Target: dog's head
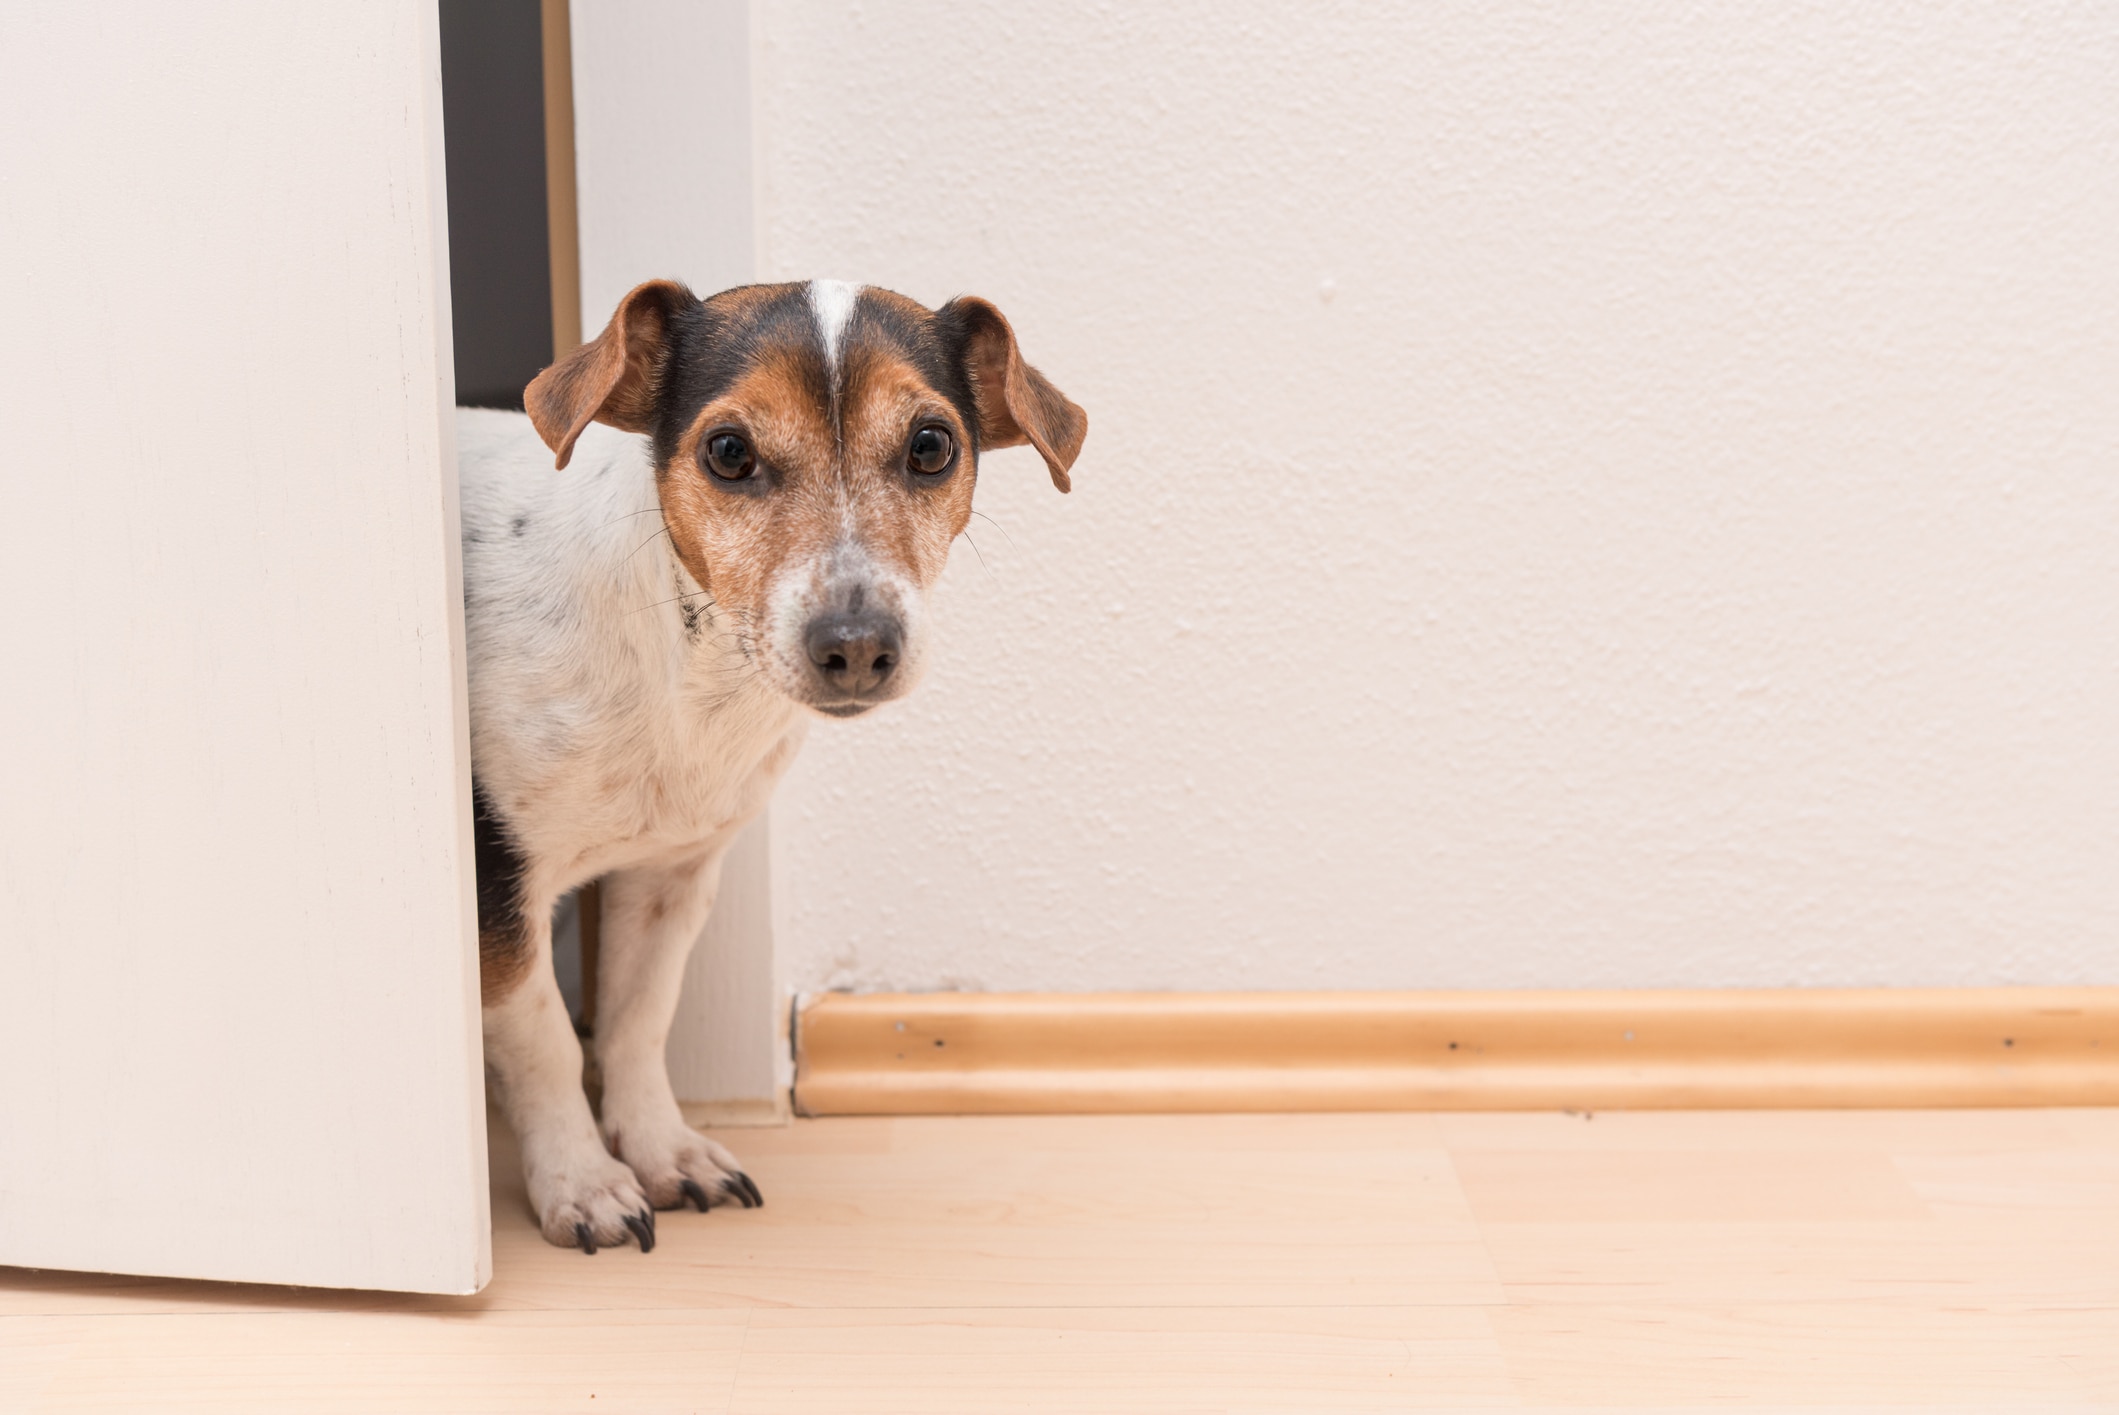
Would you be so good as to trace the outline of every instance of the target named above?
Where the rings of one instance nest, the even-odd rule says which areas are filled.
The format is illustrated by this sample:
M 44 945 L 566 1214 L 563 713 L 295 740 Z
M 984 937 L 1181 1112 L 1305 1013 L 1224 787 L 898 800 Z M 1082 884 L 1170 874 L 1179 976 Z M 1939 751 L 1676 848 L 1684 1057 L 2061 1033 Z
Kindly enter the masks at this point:
M 540 374 L 526 390 L 526 411 L 563 468 L 587 423 L 595 421 L 651 436 L 663 519 L 681 562 L 730 617 L 743 648 L 785 695 L 828 716 L 851 716 L 910 691 L 924 666 L 923 601 L 970 515 L 979 452 L 1028 443 L 1037 449 L 1062 493 L 1086 432 L 1086 414 L 1022 360 L 1009 323 L 991 303 L 967 296 L 934 311 L 888 291 L 831 281 L 743 287 L 700 300 L 679 284 L 655 280 L 630 291 L 601 335 Z

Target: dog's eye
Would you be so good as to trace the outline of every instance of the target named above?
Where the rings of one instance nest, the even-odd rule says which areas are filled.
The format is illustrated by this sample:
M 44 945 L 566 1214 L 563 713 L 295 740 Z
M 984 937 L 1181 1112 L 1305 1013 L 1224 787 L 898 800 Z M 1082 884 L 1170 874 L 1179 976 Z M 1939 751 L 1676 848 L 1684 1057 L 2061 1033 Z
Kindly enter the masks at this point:
M 950 465 L 953 455 L 953 440 L 947 431 L 937 426 L 926 426 L 915 432 L 909 444 L 908 461 L 913 471 L 931 475 L 943 471 Z
M 725 432 L 714 435 L 707 441 L 705 461 L 709 470 L 718 478 L 730 481 L 744 480 L 752 475 L 756 466 L 756 458 L 747 440 L 738 434 Z

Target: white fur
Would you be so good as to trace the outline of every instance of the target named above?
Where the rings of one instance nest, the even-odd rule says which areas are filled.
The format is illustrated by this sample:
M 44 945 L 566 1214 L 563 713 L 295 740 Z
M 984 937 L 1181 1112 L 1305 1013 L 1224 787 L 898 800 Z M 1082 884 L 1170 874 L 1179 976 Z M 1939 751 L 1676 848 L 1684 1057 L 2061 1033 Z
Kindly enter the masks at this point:
M 863 287 L 856 283 L 829 279 L 809 281 L 807 294 L 822 344 L 832 386 L 836 390 L 839 384 L 840 356 L 844 331 Z
M 805 735 L 807 716 L 766 681 L 714 604 L 678 561 L 664 531 L 645 439 L 591 425 L 563 472 L 521 413 L 458 410 L 473 771 L 525 860 L 524 903 L 530 934 L 530 975 L 486 1010 L 487 1053 L 505 1111 L 522 1145 L 526 1178 L 548 1239 L 570 1244 L 583 1224 L 599 1245 L 627 1242 L 626 1215 L 673 1198 L 684 1179 L 720 1201 L 733 1194 L 734 1158 L 683 1123 L 662 1060 L 686 953 L 710 909 L 722 857 L 738 830 L 761 810 Z M 550 967 L 551 908 L 567 889 L 607 876 L 597 1043 L 605 1083 L 601 1134 L 580 1086 L 581 1055 Z

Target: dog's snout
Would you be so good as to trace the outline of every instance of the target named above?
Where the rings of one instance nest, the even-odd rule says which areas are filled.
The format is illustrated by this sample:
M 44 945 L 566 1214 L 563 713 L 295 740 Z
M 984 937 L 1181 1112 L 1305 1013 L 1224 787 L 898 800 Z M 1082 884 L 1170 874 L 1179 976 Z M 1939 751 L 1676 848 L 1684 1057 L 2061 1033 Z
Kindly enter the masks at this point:
M 902 657 L 902 626 L 895 616 L 870 610 L 850 610 L 821 615 L 810 622 L 805 635 L 808 657 L 817 674 L 831 689 L 851 698 L 875 694 L 889 679 Z

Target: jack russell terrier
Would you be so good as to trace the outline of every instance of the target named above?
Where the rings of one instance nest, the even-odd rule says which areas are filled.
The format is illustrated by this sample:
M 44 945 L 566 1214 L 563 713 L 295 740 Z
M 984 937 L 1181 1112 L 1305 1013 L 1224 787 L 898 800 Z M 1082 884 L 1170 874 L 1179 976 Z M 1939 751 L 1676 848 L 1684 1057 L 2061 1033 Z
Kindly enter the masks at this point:
M 663 1057 L 687 955 L 712 907 L 724 853 L 797 754 L 812 715 L 848 719 L 911 691 L 927 658 L 924 599 L 970 515 L 979 453 L 1029 443 L 1063 493 L 1086 432 L 1086 414 L 1022 359 L 1009 323 L 990 302 L 962 297 L 935 311 L 884 290 L 828 281 L 737 288 L 702 300 L 680 285 L 656 280 L 630 291 L 599 336 L 541 373 L 525 392 L 526 412 L 458 411 L 484 1039 L 499 1102 L 521 1145 L 528 1192 L 548 1241 L 588 1251 L 632 1241 L 652 1249 L 656 1209 L 763 1201 L 731 1153 L 685 1123 Z M 600 1126 L 581 1087 L 583 1055 L 551 966 L 553 906 L 572 887 L 603 879 L 596 1043 L 604 1083 Z

